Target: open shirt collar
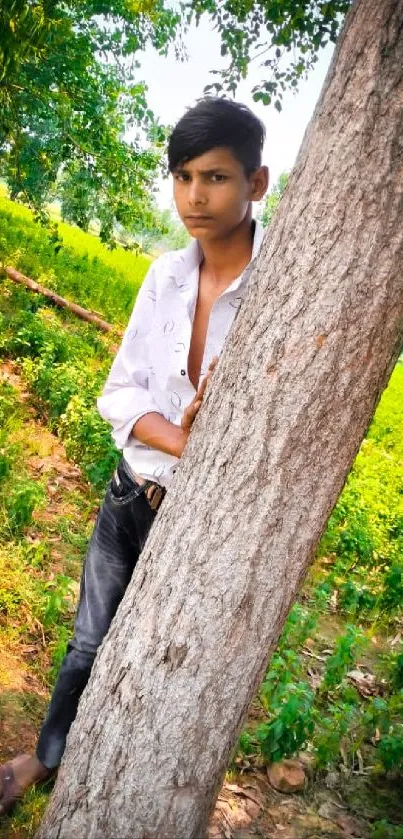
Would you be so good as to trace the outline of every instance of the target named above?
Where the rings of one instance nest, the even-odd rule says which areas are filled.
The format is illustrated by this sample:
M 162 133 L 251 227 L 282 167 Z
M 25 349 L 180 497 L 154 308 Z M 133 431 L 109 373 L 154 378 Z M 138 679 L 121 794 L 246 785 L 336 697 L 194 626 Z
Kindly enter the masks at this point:
M 174 253 L 174 274 L 178 287 L 182 289 L 187 286 L 186 279 L 197 270 L 197 277 L 199 267 L 203 257 L 200 245 L 197 239 L 193 239 L 186 248 Z M 251 262 L 256 258 L 260 249 L 264 235 L 264 229 L 256 220 L 253 242 Z M 233 280 L 227 291 L 234 290 L 241 284 L 245 271 L 241 275 Z

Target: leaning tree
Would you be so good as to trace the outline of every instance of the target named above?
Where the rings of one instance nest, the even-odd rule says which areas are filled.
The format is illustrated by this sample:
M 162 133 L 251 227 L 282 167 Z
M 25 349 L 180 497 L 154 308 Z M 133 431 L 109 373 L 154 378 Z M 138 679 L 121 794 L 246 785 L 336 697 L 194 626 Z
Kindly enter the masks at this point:
M 237 734 L 322 532 L 401 348 L 403 333 L 403 0 L 357 0 L 350 10 L 325 85 L 290 180 L 249 281 L 249 289 L 219 363 L 182 462 L 144 550 L 130 586 L 98 656 L 72 731 L 51 802 L 38 836 L 42 839 L 97 837 L 194 839 L 202 837 Z

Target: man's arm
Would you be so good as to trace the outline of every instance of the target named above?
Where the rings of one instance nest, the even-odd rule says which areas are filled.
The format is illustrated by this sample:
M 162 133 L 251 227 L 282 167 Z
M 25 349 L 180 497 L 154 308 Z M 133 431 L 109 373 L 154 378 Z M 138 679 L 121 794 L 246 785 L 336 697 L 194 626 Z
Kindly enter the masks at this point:
M 126 330 L 118 352 L 113 363 L 101 395 L 97 401 L 99 414 L 112 425 L 112 436 L 118 448 L 123 449 L 131 434 L 133 427 L 142 416 L 151 413 L 161 413 L 149 389 L 149 365 L 147 339 L 154 316 L 157 292 L 157 276 L 161 268 L 162 257 L 154 262 L 141 286 Z
M 144 415 L 135 423 L 132 429 L 132 435 L 142 443 L 163 452 L 180 458 L 184 450 L 195 418 L 200 408 L 208 382 L 219 358 L 215 357 L 210 364 L 208 371 L 190 405 L 185 410 L 179 427 L 167 420 L 159 413 L 151 412 Z

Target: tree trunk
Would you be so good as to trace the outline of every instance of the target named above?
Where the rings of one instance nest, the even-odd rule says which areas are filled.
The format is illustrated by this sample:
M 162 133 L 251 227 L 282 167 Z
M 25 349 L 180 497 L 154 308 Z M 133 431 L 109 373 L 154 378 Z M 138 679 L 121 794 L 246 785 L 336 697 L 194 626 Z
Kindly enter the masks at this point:
M 60 307 L 65 308 L 83 320 L 93 324 L 100 329 L 106 332 L 114 331 L 118 335 L 122 334 L 119 328 L 108 323 L 96 313 L 92 312 L 73 302 L 68 301 L 59 295 L 37 283 L 10 266 L 3 267 L 5 273 L 13 282 L 23 285 L 30 290 L 40 294 L 51 300 L 51 302 Z
M 181 465 L 145 548 L 131 584 L 100 653 L 68 741 L 67 752 L 39 838 L 199 839 L 204 836 L 208 818 L 240 727 L 320 537 L 398 355 L 403 336 L 403 0 L 358 0 L 351 9 L 320 99 L 291 178 L 250 280 L 250 289 L 225 348 Z

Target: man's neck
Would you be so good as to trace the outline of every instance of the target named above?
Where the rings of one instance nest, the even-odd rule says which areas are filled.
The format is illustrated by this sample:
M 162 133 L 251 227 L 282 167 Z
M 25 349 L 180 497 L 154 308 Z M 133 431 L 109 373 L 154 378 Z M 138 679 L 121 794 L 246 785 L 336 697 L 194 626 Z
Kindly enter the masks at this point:
M 200 243 L 203 254 L 202 269 L 204 274 L 208 277 L 210 282 L 218 287 L 226 287 L 236 278 L 240 276 L 251 260 L 253 245 L 253 233 L 252 220 L 249 215 L 227 238 Z

